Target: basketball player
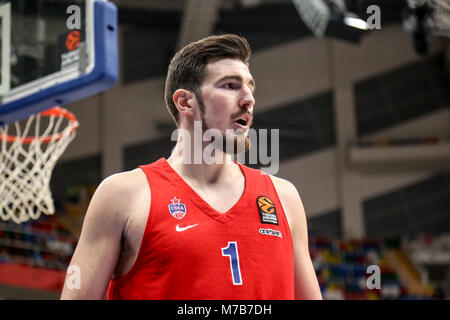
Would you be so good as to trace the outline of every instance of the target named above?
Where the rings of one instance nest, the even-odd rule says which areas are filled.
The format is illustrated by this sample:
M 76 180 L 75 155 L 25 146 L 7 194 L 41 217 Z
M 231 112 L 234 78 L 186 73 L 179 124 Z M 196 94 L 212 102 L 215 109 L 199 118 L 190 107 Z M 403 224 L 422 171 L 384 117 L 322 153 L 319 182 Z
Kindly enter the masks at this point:
M 166 104 L 178 127 L 191 134 L 180 134 L 171 156 L 128 172 L 113 175 L 104 180 L 96 190 L 86 214 L 81 235 L 70 266 L 79 267 L 79 287 L 68 287 L 69 273 L 62 294 L 62 299 L 103 299 L 106 293 L 109 299 L 321 299 L 321 293 L 309 253 L 305 212 L 297 190 L 290 182 L 247 167 L 231 160 L 231 155 L 241 146 L 246 149 L 250 146 L 247 134 L 253 119 L 255 82 L 249 71 L 250 47 L 245 39 L 235 35 L 210 36 L 188 45 L 176 53 L 169 66 L 165 90 Z M 209 146 L 195 132 L 195 123 L 201 123 L 202 134 L 214 128 L 223 135 L 223 141 L 233 141 L 213 149 L 214 157 L 221 160 L 214 163 L 195 162 L 196 145 L 200 145 L 200 153 Z

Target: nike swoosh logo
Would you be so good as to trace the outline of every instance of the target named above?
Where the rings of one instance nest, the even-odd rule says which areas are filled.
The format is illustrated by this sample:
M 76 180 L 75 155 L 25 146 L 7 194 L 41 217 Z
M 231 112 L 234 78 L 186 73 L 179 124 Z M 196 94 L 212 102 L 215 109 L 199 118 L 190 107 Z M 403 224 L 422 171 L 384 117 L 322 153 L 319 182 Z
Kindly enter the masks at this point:
M 179 227 L 178 223 L 176 226 L 176 231 L 178 232 L 182 232 L 191 228 L 198 226 L 199 224 L 192 225 L 184 227 Z

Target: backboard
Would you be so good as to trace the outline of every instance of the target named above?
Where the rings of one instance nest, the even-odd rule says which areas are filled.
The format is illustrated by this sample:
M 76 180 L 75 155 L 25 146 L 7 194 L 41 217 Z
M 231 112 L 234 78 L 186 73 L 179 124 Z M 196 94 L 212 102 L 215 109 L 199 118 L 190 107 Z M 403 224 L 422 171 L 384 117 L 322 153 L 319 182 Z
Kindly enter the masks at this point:
M 116 83 L 118 76 L 117 21 L 117 9 L 111 2 L 102 0 L 0 0 L 0 122 L 0 126 L 25 118 L 57 105 L 61 105 L 93 95 L 110 88 Z

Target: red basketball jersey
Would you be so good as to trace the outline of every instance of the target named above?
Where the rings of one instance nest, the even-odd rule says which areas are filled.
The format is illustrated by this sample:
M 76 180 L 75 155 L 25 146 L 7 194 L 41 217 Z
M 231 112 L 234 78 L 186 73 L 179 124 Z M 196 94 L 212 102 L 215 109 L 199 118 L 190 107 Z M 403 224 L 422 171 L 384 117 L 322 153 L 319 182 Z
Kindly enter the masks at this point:
M 136 261 L 130 271 L 121 278 L 109 282 L 108 299 L 238 299 L 294 299 L 294 278 L 293 249 L 290 231 L 283 209 L 270 177 L 259 170 L 252 169 L 238 163 L 245 177 L 245 189 L 239 201 L 225 213 L 219 213 L 200 197 L 171 167 L 166 159 L 162 158 L 155 162 L 140 167 L 146 174 L 151 191 L 151 206 L 146 227 Z

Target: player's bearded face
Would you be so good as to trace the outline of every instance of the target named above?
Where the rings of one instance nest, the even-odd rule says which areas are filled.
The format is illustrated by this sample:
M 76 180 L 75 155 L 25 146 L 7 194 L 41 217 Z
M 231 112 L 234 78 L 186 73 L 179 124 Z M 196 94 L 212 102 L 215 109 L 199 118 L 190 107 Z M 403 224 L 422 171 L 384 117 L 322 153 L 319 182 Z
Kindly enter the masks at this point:
M 251 145 L 251 144 L 246 132 L 241 129 L 230 128 L 226 128 L 221 130 L 220 128 L 215 128 L 220 130 L 222 134 L 222 145 L 219 143 L 215 144 L 216 148 L 221 150 L 228 154 L 234 154 L 248 151 Z M 202 134 L 204 134 L 206 130 L 214 128 L 215 127 L 210 126 L 207 121 L 205 116 L 206 110 L 203 100 L 200 96 L 196 94 L 197 100 L 199 104 L 200 114 L 202 125 Z M 240 110 L 230 116 L 229 122 L 233 124 L 233 120 L 245 114 L 249 114 L 251 119 L 249 125 L 250 128 L 252 124 L 253 115 L 246 110 Z

